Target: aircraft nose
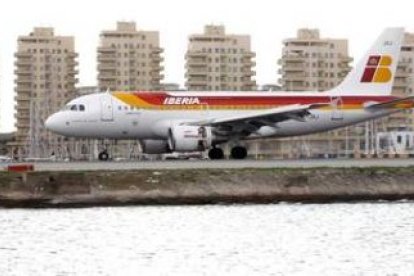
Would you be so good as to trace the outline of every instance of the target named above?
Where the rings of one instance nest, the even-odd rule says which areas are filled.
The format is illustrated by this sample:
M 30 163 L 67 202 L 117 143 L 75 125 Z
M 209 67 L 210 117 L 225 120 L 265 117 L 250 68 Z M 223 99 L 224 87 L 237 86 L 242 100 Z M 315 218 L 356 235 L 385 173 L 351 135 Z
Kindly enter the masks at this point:
M 45 122 L 45 125 L 46 129 L 50 130 L 50 131 L 59 133 L 60 132 L 62 127 L 61 123 L 57 114 L 51 114 L 53 115 L 49 116 Z

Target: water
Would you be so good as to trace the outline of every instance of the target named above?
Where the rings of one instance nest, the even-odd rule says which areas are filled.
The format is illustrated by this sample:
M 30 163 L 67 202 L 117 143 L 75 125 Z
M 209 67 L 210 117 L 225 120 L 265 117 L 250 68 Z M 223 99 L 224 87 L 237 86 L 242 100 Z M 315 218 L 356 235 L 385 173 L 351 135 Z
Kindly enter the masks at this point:
M 0 210 L 0 275 L 201 275 L 414 275 L 414 203 L 399 203 L 303 205 L 297 204 L 208 206 L 102 208 L 53 210 Z

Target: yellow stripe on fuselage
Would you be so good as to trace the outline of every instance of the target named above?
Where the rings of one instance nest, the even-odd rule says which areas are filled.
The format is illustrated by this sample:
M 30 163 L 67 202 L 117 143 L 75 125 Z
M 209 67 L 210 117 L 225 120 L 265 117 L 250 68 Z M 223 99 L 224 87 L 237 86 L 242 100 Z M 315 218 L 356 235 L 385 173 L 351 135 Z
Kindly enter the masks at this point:
M 148 108 L 154 106 L 144 101 L 135 95 L 131 93 L 118 92 L 114 92 L 112 95 L 124 103 L 131 106 L 141 108 Z
M 275 108 L 286 106 L 286 105 L 221 105 L 193 104 L 163 104 L 157 105 L 149 103 L 145 101 L 136 95 L 131 93 L 119 92 L 120 91 L 112 93 L 112 95 L 122 102 L 130 106 L 141 109 L 160 110 L 259 110 Z M 327 106 L 319 108 L 321 110 L 327 111 L 336 109 L 341 110 L 359 110 L 363 109 L 363 104 L 344 104 L 337 107 L 331 106 Z M 398 103 L 392 108 L 401 109 L 411 108 L 413 104 L 411 103 Z

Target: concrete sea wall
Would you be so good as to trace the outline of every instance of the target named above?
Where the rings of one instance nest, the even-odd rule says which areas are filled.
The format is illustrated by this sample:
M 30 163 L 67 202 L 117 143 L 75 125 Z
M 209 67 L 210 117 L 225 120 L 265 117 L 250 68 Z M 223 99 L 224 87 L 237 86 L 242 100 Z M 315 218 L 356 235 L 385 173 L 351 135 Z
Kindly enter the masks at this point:
M 21 208 L 111 206 L 161 204 L 204 204 L 227 203 L 267 203 L 284 201 L 291 202 L 308 202 L 317 203 L 371 200 L 389 200 L 414 199 L 414 167 L 394 168 L 321 168 L 299 169 L 245 169 L 155 170 L 68 172 L 36 172 L 24 173 L 0 172 L 0 207 L 10 208 L 15 207 Z

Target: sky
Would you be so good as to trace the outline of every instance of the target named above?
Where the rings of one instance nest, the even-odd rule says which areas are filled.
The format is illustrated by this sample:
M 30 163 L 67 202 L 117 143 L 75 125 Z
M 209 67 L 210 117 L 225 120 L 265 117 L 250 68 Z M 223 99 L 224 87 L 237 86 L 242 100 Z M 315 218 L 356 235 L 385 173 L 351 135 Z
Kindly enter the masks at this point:
M 382 1 L 365 1 L 355 0 L 339 1 L 317 0 L 289 0 L 285 1 L 263 0 L 210 0 L 206 1 L 188 0 L 151 0 L 147 1 L 137 0 L 97 1 L 75 0 L 67 1 L 45 0 L 13 0 L 3 4 L 0 10 L 0 132 L 14 131 L 14 60 L 14 54 L 17 48 L 17 36 L 28 35 L 35 27 L 54 27 L 56 35 L 75 36 L 75 48 L 79 55 L 79 85 L 97 85 L 96 50 L 99 43 L 99 35 L 101 31 L 115 29 L 117 21 L 135 21 L 139 30 L 158 30 L 160 34 L 160 45 L 163 49 L 165 82 L 174 82 L 184 86 L 184 60 L 189 34 L 202 33 L 205 24 L 224 24 L 227 33 L 251 35 L 252 50 L 256 52 L 256 82 L 260 85 L 267 83 L 276 83 L 279 76 L 277 61 L 281 57 L 282 41 L 287 38 L 295 37 L 298 28 L 319 28 L 322 37 L 349 39 L 349 54 L 357 60 L 367 50 L 385 27 L 405 27 L 407 31 L 414 32 L 414 4 L 406 0 Z

